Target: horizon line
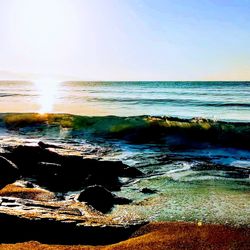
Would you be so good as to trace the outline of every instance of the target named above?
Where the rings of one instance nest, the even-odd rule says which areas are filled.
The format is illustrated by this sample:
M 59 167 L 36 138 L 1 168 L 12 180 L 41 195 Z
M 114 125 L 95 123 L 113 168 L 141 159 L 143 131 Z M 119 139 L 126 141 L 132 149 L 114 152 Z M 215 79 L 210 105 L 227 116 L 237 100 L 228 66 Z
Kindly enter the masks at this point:
M 250 82 L 250 80 L 86 80 L 59 80 L 51 78 L 53 80 L 60 82 Z M 0 79 L 0 82 L 29 82 L 31 83 L 37 80 L 35 79 Z

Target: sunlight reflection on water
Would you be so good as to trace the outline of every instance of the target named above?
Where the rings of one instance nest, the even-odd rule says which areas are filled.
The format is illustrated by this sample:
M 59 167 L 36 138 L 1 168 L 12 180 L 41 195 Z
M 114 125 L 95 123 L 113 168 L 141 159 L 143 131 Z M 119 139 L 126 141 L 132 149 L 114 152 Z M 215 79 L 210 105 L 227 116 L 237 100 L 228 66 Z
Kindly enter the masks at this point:
M 53 112 L 55 103 L 56 103 L 56 99 L 58 98 L 58 92 L 59 82 L 55 80 L 51 79 L 41 79 L 33 81 L 38 92 L 38 96 L 37 103 L 38 101 L 39 108 L 38 112 L 42 114 L 44 113 L 48 113 Z

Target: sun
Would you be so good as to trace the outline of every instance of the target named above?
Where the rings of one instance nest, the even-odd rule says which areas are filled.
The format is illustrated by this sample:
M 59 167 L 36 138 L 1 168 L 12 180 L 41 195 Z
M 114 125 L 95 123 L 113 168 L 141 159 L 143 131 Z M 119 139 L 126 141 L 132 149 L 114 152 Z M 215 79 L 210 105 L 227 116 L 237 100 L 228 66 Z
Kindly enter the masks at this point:
M 13 51 L 17 56 L 18 60 L 17 65 L 22 69 L 21 70 L 42 75 L 56 75 L 64 74 L 64 70 L 61 68 L 67 68 L 66 62 L 74 55 L 80 52 L 76 50 L 78 41 L 80 24 L 79 24 L 77 7 L 76 6 L 75 1 L 67 0 L 13 0 L 7 1 L 8 5 L 6 17 L 7 19 L 6 26 L 7 32 Z
M 54 106 L 56 102 L 58 97 L 59 97 L 58 93 L 58 89 L 59 81 L 53 79 L 43 78 L 45 79 L 41 79 L 33 81 L 34 84 L 36 89 L 38 98 L 37 97 L 37 102 L 39 106 L 39 108 L 38 112 L 41 114 L 49 113 L 53 112 Z

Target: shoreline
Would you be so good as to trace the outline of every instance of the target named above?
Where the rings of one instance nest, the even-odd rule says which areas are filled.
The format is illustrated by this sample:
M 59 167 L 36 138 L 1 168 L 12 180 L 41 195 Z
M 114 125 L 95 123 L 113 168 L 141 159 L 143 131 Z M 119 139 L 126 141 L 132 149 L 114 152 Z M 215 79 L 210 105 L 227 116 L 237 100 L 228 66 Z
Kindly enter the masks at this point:
M 138 169 L 124 164 L 120 161 L 103 161 L 85 158 L 75 155 L 62 155 L 50 149 L 57 146 L 39 142 L 37 146 L 18 145 L 7 147 L 0 155 L 1 186 L 0 193 L 0 224 L 4 229 L 0 235 L 0 249 L 26 249 L 53 249 L 70 250 L 87 249 L 100 250 L 151 249 L 155 250 L 180 249 L 250 249 L 250 227 L 246 226 L 235 227 L 221 224 L 207 224 L 187 222 L 149 222 L 140 220 L 124 215 L 118 220 L 109 213 L 116 204 L 128 204 L 133 201 L 124 197 L 117 196 L 113 193 L 124 185 L 118 179 L 124 176 L 130 179 L 139 178 L 144 174 Z M 57 195 L 74 189 L 78 194 L 71 199 Z
M 139 228 L 127 239 L 113 244 L 101 245 L 70 244 L 64 243 L 65 244 L 46 243 L 42 241 L 34 241 L 31 237 L 29 241 L 19 242 L 10 242 L 0 244 L 0 250 L 18 250 L 22 249 L 29 250 L 29 249 L 36 250 L 46 249 L 51 250 L 57 249 L 62 250 L 92 250 L 115 250 L 138 249 L 152 249 L 156 250 L 175 249 L 244 249 L 249 249 L 250 245 L 250 227 L 242 226 L 236 226 L 216 224 L 207 224 L 187 222 L 168 222 L 151 222 Z M 0 197 L 5 197 L 19 198 L 37 201 L 43 201 L 55 198 L 53 193 L 41 188 L 32 187 L 34 188 L 23 187 L 19 183 L 15 184 L 9 184 L 0 190 Z

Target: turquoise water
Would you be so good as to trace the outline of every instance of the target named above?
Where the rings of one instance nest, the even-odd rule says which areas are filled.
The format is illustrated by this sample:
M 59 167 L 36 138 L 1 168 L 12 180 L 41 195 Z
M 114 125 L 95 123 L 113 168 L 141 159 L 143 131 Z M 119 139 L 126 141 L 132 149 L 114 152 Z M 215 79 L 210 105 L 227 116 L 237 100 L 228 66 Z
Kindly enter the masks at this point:
M 98 115 L 102 116 L 107 115 L 126 116 L 149 115 L 159 115 L 180 117 L 184 118 L 201 117 L 219 120 L 236 121 L 250 121 L 250 82 L 70 82 L 64 83 L 39 81 L 38 83 L 13 83 L 0 82 L 0 112 L 38 112 L 42 102 L 48 98 L 52 107 L 47 111 L 52 112 L 69 113 L 83 115 Z M 54 86 L 52 90 L 47 86 Z M 53 96 L 51 91 L 54 91 Z
M 94 106 L 101 106 L 107 114 L 122 116 L 141 115 L 162 115 L 182 117 L 203 117 L 215 119 L 249 121 L 250 119 L 250 83 L 244 82 L 154 82 L 128 82 L 118 83 L 113 82 L 111 83 L 101 83 L 89 84 L 75 83 L 64 85 L 71 89 L 68 98 L 80 104 L 82 100 L 84 102 L 89 102 Z
M 121 160 L 128 165 L 137 167 L 145 173 L 144 177 L 133 180 L 123 179 L 124 187 L 117 194 L 133 199 L 133 204 L 126 206 L 116 206 L 112 213 L 115 217 L 126 216 L 134 218 L 142 217 L 150 220 L 193 221 L 239 225 L 250 225 L 250 82 L 87 82 L 75 82 L 59 83 L 50 91 L 45 83 L 44 88 L 33 83 L 1 82 L 0 87 L 0 139 L 1 146 L 24 143 L 35 144 L 40 140 L 60 145 L 64 148 L 60 152 L 66 154 L 74 153 L 84 157 L 114 160 Z M 51 115 L 32 114 L 28 112 L 39 112 L 44 101 L 45 107 L 50 109 Z M 155 190 L 155 194 L 143 194 L 141 189 L 146 187 Z M 75 115 L 68 115 L 59 113 L 69 113 Z

